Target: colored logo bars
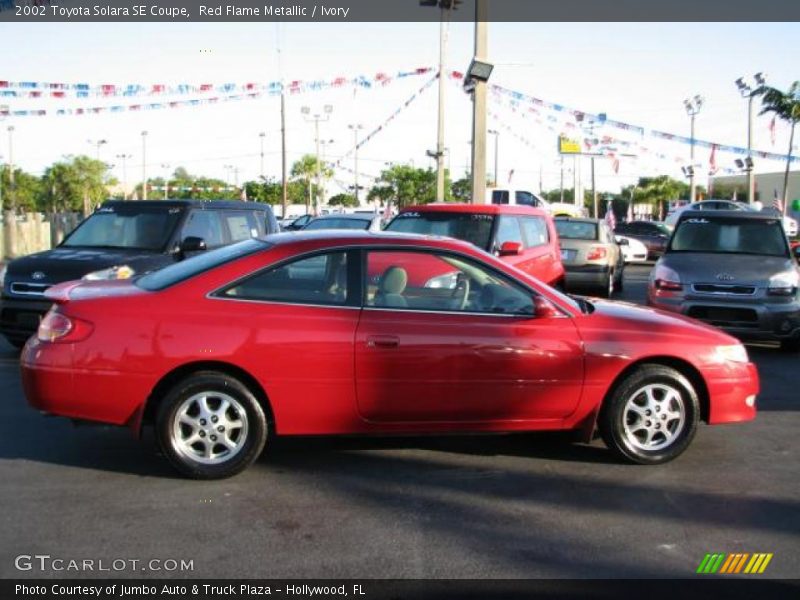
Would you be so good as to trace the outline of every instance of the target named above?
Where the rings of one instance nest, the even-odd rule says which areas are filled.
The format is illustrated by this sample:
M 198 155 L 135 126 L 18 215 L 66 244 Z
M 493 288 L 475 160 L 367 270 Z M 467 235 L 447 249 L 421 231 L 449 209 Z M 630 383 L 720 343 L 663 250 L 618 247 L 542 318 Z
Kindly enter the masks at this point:
M 766 569 L 773 556 L 773 553 L 733 553 L 729 554 L 723 553 L 707 553 L 698 567 L 696 573 L 701 574 L 762 574 Z

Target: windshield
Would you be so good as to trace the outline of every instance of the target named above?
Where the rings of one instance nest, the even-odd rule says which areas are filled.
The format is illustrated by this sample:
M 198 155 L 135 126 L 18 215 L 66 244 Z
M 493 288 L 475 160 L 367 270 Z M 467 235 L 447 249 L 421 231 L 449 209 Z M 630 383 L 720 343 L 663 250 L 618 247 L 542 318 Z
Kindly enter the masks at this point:
M 73 232 L 61 245 L 68 247 L 94 247 L 136 249 L 154 251 L 162 251 L 171 237 L 184 210 L 176 207 L 142 207 L 133 205 L 121 207 L 100 207 Z
M 453 213 L 445 212 L 420 212 L 411 211 L 400 214 L 390 222 L 386 229 L 388 231 L 450 237 L 469 242 L 486 251 L 489 247 L 492 229 L 495 217 L 488 214 Z
M 595 240 L 598 238 L 597 224 L 591 222 L 562 220 L 556 219 L 555 224 L 560 239 Z
M 349 218 L 325 218 L 311 221 L 304 229 L 307 230 L 346 229 L 366 230 L 369 226 L 371 221 L 369 219 Z
M 746 219 L 702 217 L 682 220 L 678 225 L 670 243 L 669 252 L 737 253 L 776 256 L 788 256 L 788 249 L 783 229 L 778 219 Z
M 226 263 L 271 247 L 273 244 L 257 239 L 249 239 L 238 243 L 202 253 L 140 277 L 135 281 L 136 285 L 143 289 L 150 291 L 161 290 L 186 280 L 194 276 L 212 269 Z

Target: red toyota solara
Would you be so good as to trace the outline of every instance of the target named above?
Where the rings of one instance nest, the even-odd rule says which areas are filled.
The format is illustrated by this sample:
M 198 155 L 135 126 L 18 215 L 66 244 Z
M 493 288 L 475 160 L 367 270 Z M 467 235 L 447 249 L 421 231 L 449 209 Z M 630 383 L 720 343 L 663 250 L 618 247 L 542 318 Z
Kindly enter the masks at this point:
M 588 442 L 597 428 L 608 446 L 625 459 L 640 463 L 663 463 L 682 453 L 694 437 L 699 419 L 714 424 L 754 419 L 758 374 L 739 341 L 711 327 L 681 316 L 626 304 L 567 297 L 469 243 L 449 239 L 399 234 L 325 231 L 276 235 L 211 251 L 130 281 L 75 281 L 54 286 L 47 295 L 55 304 L 23 351 L 21 361 L 24 389 L 30 404 L 46 413 L 131 427 L 137 434 L 144 424 L 153 424 L 164 453 L 179 471 L 196 479 L 230 477 L 253 463 L 272 435 L 393 434 L 575 430 Z M 415 269 L 430 270 L 432 261 L 454 276 L 427 286 Z

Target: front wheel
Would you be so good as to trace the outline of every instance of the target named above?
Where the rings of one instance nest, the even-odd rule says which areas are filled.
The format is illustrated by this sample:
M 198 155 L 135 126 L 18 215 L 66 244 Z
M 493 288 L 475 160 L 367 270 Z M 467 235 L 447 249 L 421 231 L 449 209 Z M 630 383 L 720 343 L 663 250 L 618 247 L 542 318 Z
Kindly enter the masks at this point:
M 643 365 L 631 373 L 612 390 L 601 411 L 599 422 L 601 436 L 608 447 L 627 461 L 642 464 L 657 464 L 667 462 L 677 457 L 688 447 L 696 432 L 699 415 L 699 403 L 696 391 L 687 378 L 674 369 L 659 365 Z
M 207 371 L 193 374 L 180 382 L 169 391 L 159 406 L 156 421 L 156 434 L 162 450 L 172 465 L 185 476 L 198 479 L 217 479 L 229 477 L 242 471 L 255 461 L 263 449 L 267 439 L 268 425 L 263 409 L 249 388 L 236 378 L 223 373 Z

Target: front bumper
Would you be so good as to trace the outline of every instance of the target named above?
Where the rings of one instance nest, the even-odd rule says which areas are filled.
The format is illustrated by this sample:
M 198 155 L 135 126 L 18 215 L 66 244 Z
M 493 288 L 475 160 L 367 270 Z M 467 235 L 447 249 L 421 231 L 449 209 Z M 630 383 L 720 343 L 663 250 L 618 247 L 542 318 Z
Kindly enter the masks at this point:
M 4 296 L 0 299 L 0 332 L 11 341 L 23 342 L 36 332 L 40 321 L 52 305 L 52 302 L 42 299 L 21 299 Z
M 709 424 L 735 423 L 753 420 L 757 414 L 756 397 L 760 390 L 760 384 L 757 369 L 753 363 L 740 364 L 736 363 L 728 363 L 719 367 L 707 380 L 710 401 L 708 419 Z
M 740 301 L 734 298 L 730 299 L 687 297 L 679 293 L 656 291 L 651 284 L 648 290 L 648 305 L 661 309 L 682 314 L 699 320 L 719 328 L 743 340 L 788 340 L 800 338 L 800 302 L 795 300 L 784 302 L 769 302 L 764 299 L 753 301 Z

